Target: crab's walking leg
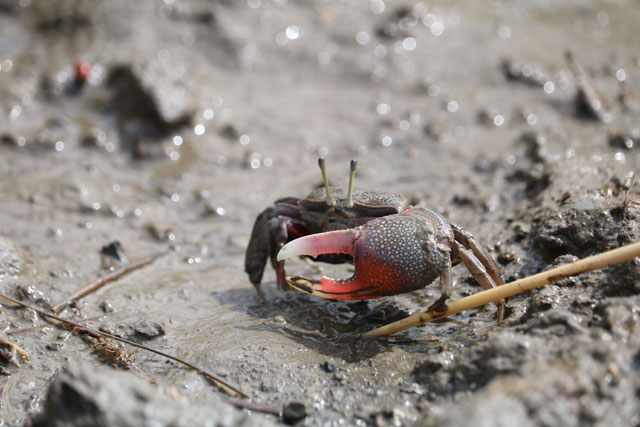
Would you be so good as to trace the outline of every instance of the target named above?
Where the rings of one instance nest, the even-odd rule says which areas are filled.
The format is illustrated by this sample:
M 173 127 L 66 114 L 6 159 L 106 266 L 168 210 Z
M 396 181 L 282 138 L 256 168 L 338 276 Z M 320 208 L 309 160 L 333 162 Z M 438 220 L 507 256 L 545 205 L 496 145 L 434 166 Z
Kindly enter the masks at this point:
M 277 261 L 277 255 L 281 248 L 290 240 L 297 238 L 306 233 L 305 225 L 301 220 L 284 216 L 280 216 L 273 218 L 269 221 L 268 228 L 272 236 L 270 257 L 272 265 L 276 273 L 277 284 L 280 289 L 285 291 L 289 289 L 286 279 L 284 267 L 284 261 Z
M 259 287 L 267 261 L 269 257 L 276 272 L 278 284 L 282 289 L 287 289 L 282 263 L 276 262 L 276 256 L 279 250 L 287 241 L 307 233 L 304 223 L 299 218 L 299 210 L 296 204 L 297 198 L 280 199 L 273 207 L 265 210 L 256 218 L 247 250 L 245 260 L 245 270 L 248 274 L 251 282 L 264 300 L 264 295 Z
M 504 284 L 499 268 L 492 256 L 488 253 L 488 249 L 486 247 L 476 240 L 474 236 L 451 223 L 451 226 L 454 231 L 455 240 L 471 251 L 475 257 L 485 268 L 495 284 L 495 286 L 500 286 Z
M 271 234 L 268 227 L 269 212 L 266 210 L 256 218 L 252 231 L 245 257 L 245 270 L 248 274 L 251 282 L 254 286 L 260 296 L 264 299 L 264 296 L 259 288 L 262 278 L 265 266 L 270 253 L 270 238 Z
M 441 294 L 439 299 L 429 306 L 428 310 L 441 311 L 446 310 L 446 302 L 450 296 L 453 288 L 453 280 L 451 274 L 452 263 L 449 257 L 448 263 L 444 269 L 440 276 Z
M 472 235 L 456 226 L 452 225 L 456 241 L 455 243 L 458 256 L 477 282 L 486 290 L 491 289 L 504 284 L 498 267 L 493 259 L 488 253 L 486 248 L 478 242 Z M 498 311 L 497 315 L 499 324 L 503 320 L 504 314 L 505 300 L 499 300 L 496 304 Z

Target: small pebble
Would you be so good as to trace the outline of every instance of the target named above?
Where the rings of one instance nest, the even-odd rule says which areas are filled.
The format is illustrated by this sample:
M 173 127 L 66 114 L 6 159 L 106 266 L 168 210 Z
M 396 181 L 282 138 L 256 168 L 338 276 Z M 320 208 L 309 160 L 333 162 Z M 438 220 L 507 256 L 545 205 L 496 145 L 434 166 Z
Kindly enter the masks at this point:
M 99 307 L 105 313 L 112 313 L 116 311 L 115 308 L 111 302 L 107 300 L 106 300 L 102 302 Z
M 332 373 L 336 372 L 338 368 L 337 367 L 334 363 L 329 361 L 326 361 L 322 363 L 321 362 L 320 366 L 324 371 L 328 373 Z
M 64 343 L 59 341 L 55 341 L 57 342 L 52 342 L 46 345 L 46 349 L 52 351 L 57 351 L 61 349 L 64 345 Z
M 160 336 L 165 335 L 165 331 L 163 326 L 159 323 L 152 321 L 144 320 L 133 327 L 135 334 L 140 336 L 145 339 L 151 339 Z
M 290 402 L 283 407 L 282 414 L 282 418 L 285 423 L 291 425 L 303 419 L 307 416 L 306 409 L 303 403 L 296 402 Z

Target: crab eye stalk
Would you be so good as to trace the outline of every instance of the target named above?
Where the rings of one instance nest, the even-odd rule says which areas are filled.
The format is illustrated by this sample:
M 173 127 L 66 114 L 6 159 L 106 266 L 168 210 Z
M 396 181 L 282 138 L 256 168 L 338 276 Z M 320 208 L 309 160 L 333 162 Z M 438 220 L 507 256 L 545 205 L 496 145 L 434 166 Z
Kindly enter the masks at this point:
M 346 204 L 346 207 L 351 208 L 352 208 L 354 204 L 352 198 L 354 182 L 354 179 L 357 167 L 357 160 L 353 159 L 352 158 L 350 165 L 350 172 L 348 188 L 348 192 Z
M 320 157 L 318 160 L 318 164 L 320 168 L 322 175 L 326 194 L 327 200 L 327 204 L 330 206 L 334 206 L 336 202 L 331 193 L 327 176 L 326 171 L 326 163 L 324 157 Z

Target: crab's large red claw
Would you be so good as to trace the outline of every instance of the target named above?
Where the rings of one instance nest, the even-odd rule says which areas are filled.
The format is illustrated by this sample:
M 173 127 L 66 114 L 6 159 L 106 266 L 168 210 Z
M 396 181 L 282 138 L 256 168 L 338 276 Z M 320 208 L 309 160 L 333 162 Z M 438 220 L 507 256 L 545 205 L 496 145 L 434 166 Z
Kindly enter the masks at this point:
M 437 244 L 432 245 L 424 244 L 423 240 L 429 233 L 423 233 L 421 222 L 410 215 L 398 214 L 373 220 L 360 227 L 305 236 L 290 242 L 281 249 L 277 256 L 278 262 L 299 256 L 315 256 L 331 253 L 340 253 L 352 255 L 356 270 L 353 276 L 347 279 L 335 279 L 324 277 L 318 279 L 296 278 L 288 279 L 288 283 L 298 290 L 326 298 L 349 300 L 361 300 L 402 293 L 418 289 L 432 282 L 439 274 L 440 269 L 433 264 L 446 264 L 449 253 L 441 254 L 436 250 Z

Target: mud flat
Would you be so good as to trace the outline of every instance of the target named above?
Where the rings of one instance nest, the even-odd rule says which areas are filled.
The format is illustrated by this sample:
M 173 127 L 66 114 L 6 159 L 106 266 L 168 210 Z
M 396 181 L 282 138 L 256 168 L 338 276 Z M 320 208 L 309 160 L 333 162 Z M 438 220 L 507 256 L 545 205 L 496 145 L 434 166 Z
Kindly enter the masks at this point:
M 428 205 L 487 244 L 507 281 L 639 240 L 640 205 L 631 174 L 638 170 L 640 135 L 640 17 L 634 2 L 520 2 L 246 1 L 25 1 L 0 1 L 0 280 L 0 292 L 46 310 L 104 274 L 114 252 L 127 262 L 169 251 L 162 258 L 91 293 L 60 315 L 186 359 L 212 372 L 267 408 L 286 409 L 286 417 L 233 407 L 226 396 L 197 373 L 154 354 L 129 348 L 134 365 L 117 373 L 91 344 L 67 330 L 48 325 L 32 312 L 1 303 L 0 332 L 30 355 L 30 360 L 11 359 L 0 367 L 0 425 L 205 425 L 208 419 L 222 425 L 437 425 L 561 425 L 639 425 L 640 410 L 640 264 L 638 260 L 568 279 L 510 300 L 503 325 L 496 325 L 493 305 L 382 339 L 363 340 L 359 334 L 426 308 L 440 295 L 437 284 L 413 293 L 365 302 L 336 302 L 276 289 L 274 272 L 268 267 L 262 285 L 267 301 L 260 300 L 244 272 L 244 254 L 255 216 L 281 196 L 302 197 L 321 184 L 316 158 L 326 156 L 331 182 L 346 185 L 350 158 L 359 159 L 356 187 L 403 193 L 412 203 Z M 465 268 L 456 266 L 454 299 L 479 290 Z M 287 266 L 296 273 L 350 275 L 349 266 L 316 268 L 301 261 Z

